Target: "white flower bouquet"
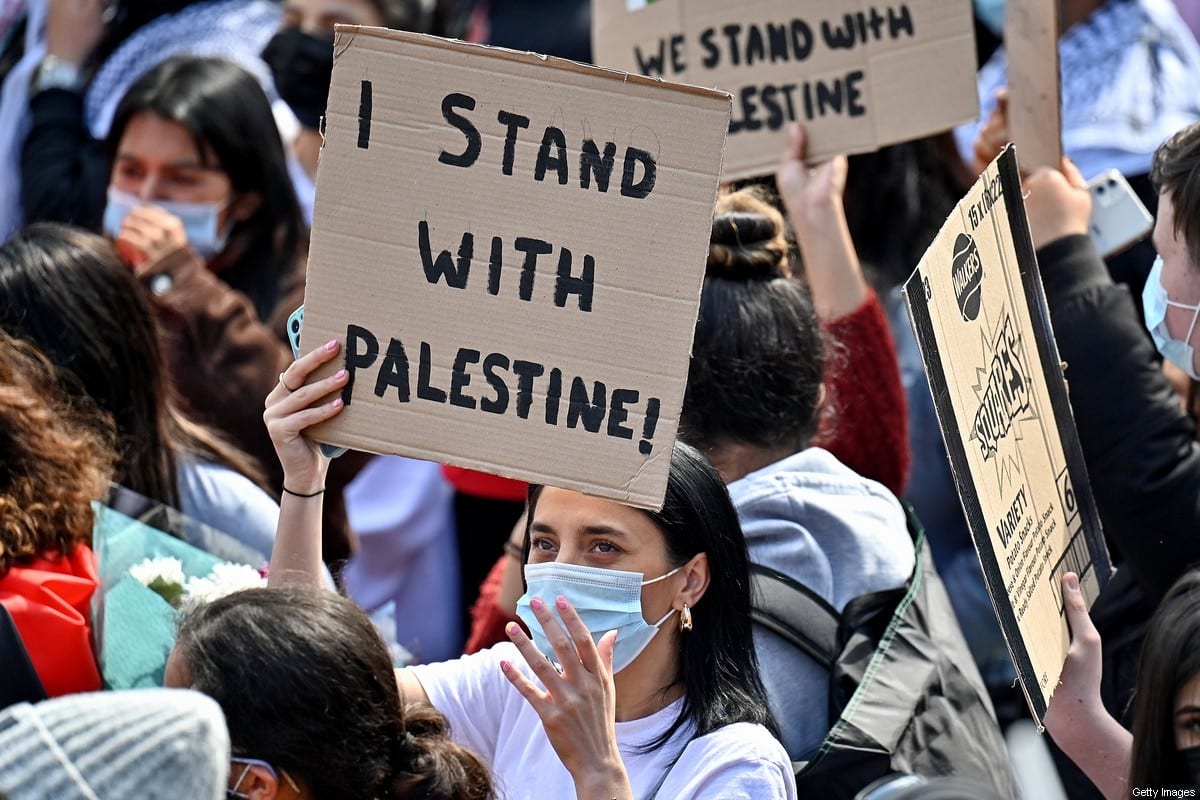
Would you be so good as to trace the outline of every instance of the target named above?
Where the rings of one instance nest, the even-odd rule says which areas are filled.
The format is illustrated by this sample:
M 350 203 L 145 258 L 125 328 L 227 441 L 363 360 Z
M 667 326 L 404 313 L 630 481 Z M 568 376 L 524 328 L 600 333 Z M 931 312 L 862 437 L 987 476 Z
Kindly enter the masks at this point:
M 160 687 L 167 657 L 174 643 L 178 611 L 190 603 L 210 600 L 242 589 L 266 585 L 263 573 L 249 565 L 226 562 L 183 541 L 98 503 L 93 538 L 101 587 L 93 599 L 94 628 L 99 665 L 106 687 L 113 689 Z

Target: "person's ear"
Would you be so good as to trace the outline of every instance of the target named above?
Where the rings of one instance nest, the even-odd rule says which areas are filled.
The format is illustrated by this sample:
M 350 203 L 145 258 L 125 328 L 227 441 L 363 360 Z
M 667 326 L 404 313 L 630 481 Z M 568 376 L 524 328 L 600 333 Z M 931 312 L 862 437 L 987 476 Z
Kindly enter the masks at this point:
M 280 784 L 271 771 L 260 765 L 255 764 L 245 765 L 234 761 L 232 776 L 230 780 L 230 788 L 234 788 L 237 781 L 236 790 L 240 796 L 255 800 L 276 800 L 280 795 Z M 242 774 L 243 768 L 246 772 L 239 781 L 238 776 Z
M 708 587 L 711 576 L 707 553 L 702 552 L 693 557 L 680 571 L 685 579 L 682 589 L 678 593 L 673 604 L 676 609 L 682 611 L 683 605 L 693 607 L 702 598 Z
M 263 198 L 261 194 L 257 192 L 246 192 L 238 195 L 229 208 L 229 218 L 234 221 L 245 221 L 255 214 L 261 206 Z

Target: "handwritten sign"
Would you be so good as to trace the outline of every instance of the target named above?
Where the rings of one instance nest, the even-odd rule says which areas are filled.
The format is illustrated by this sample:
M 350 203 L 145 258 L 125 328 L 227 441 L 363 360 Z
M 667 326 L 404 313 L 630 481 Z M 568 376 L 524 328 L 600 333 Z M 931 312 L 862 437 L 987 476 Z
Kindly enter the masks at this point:
M 858 0 L 670 0 L 593 0 L 593 48 L 597 64 L 677 81 L 728 90 L 734 98 L 725 174 L 727 180 L 771 173 L 785 151 L 789 123 L 802 121 L 809 131 L 809 156 L 816 161 L 840 153 L 871 151 L 885 145 L 946 130 L 978 116 L 973 19 L 970 0 L 911 0 L 907 2 L 875 3 Z
M 992 163 L 952 213 L 904 289 L 957 486 L 996 612 L 1032 711 L 1040 721 L 1058 681 L 1069 644 L 1069 631 L 1062 607 L 1061 576 L 1069 570 L 1078 574 L 1089 605 L 1109 578 L 1110 565 L 1073 420 L 1022 200 L 1014 148 L 1009 147 Z
M 383 29 L 338 26 L 335 41 L 335 63 L 319 169 L 306 297 L 304 345 L 335 338 L 343 342 L 349 383 L 341 416 L 313 432 L 322 441 L 375 452 L 397 453 L 590 492 L 639 506 L 660 507 L 685 385 L 730 107 L 729 96 L 546 58 Z

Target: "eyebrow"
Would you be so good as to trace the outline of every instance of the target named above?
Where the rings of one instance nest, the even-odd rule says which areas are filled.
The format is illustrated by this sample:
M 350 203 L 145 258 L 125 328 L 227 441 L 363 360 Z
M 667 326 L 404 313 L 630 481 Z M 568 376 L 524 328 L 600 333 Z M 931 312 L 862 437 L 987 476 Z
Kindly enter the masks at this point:
M 1176 717 L 1182 716 L 1188 714 L 1196 713 L 1200 712 L 1200 706 L 1194 705 L 1187 705 L 1175 712 Z
M 166 166 L 177 169 L 183 169 L 203 171 L 208 171 L 216 168 L 206 165 L 199 161 L 193 160 L 187 161 L 182 161 L 168 162 Z M 142 161 L 137 156 L 126 153 L 117 153 L 117 161 Z
M 626 537 L 627 535 L 625 531 L 606 525 L 589 525 L 582 528 L 584 535 L 593 536 Z M 547 533 L 554 533 L 554 529 L 550 525 L 540 522 L 534 522 L 531 526 L 532 531 Z

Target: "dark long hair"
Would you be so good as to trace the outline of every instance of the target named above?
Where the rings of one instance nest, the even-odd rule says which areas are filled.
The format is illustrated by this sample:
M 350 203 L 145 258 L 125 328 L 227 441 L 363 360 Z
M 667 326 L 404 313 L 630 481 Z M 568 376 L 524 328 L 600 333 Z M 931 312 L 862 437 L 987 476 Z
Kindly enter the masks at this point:
M 256 194 L 261 202 L 250 218 L 234 223 L 227 244 L 212 266 L 221 279 L 250 298 L 261 320 L 270 320 L 281 297 L 281 284 L 294 270 L 303 243 L 304 223 L 286 165 L 284 150 L 268 100 L 255 78 L 236 65 L 225 60 L 182 56 L 169 59 L 137 81 L 118 105 L 107 142 L 110 161 L 114 160 L 129 121 L 138 114 L 149 113 L 182 125 L 192 137 L 203 164 L 221 169 L 228 177 L 236 194 Z
M 37 223 L 20 231 L 0 247 L 0 328 L 35 345 L 54 364 L 65 389 L 76 396 L 87 397 L 113 420 L 117 433 L 118 461 L 114 481 L 152 499 L 178 508 L 176 461 L 181 452 L 229 467 L 264 485 L 261 467 L 214 432 L 188 420 L 175 408 L 154 319 L 140 287 L 106 238 L 58 223 Z
M 710 455 L 728 444 L 741 443 L 770 448 L 787 446 L 800 451 L 816 431 L 818 403 L 825 359 L 821 333 L 806 286 L 791 271 L 783 218 L 778 211 L 750 191 L 744 190 L 720 198 L 713 223 L 710 249 L 681 418 L 680 436 Z
M 849 230 L 868 279 L 881 295 L 907 279 L 951 212 L 973 181 L 957 150 L 952 134 L 940 134 L 884 147 L 874 152 L 849 156 L 844 206 Z
M 698 554 L 707 553 L 711 582 L 692 610 L 696 623 L 691 631 L 682 633 L 678 675 L 669 677 L 662 689 L 682 682 L 686 694 L 678 717 L 662 736 L 644 746 L 648 751 L 663 746 L 685 722 L 693 724 L 697 738 L 733 722 L 761 723 L 778 736 L 778 729 L 769 711 L 752 636 L 749 557 L 737 514 L 719 473 L 695 448 L 678 441 L 673 449 L 663 510 L 645 512 L 663 534 L 668 561 L 673 567 L 682 566 Z M 530 528 L 542 486 L 530 486 L 523 560 L 529 561 Z
M 428 704 L 403 706 L 388 651 L 366 615 L 354 603 L 332 592 L 304 586 L 246 590 L 197 606 L 183 615 L 175 646 L 185 677 L 195 689 L 215 699 L 225 714 L 234 754 L 262 759 L 302 780 L 315 800 L 374 800 L 378 798 L 421 798 L 425 800 L 482 800 L 492 795 L 489 772 L 478 756 L 449 739 L 446 720 Z
M 1175 744 L 1175 702 L 1179 691 L 1186 682 L 1200 672 L 1200 570 L 1192 570 L 1179 579 L 1166 594 L 1155 613 L 1144 640 L 1132 708 L 1133 749 L 1129 786 L 1191 786 L 1192 778 Z

